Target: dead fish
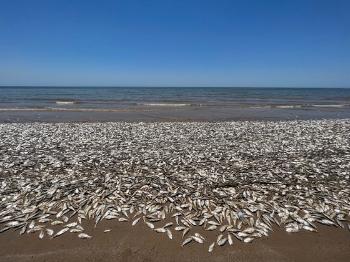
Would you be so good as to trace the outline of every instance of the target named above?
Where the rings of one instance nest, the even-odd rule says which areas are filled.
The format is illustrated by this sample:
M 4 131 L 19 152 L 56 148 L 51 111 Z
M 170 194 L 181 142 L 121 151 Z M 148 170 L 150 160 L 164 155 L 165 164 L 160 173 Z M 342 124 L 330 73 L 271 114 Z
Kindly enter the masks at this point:
M 189 232 L 190 228 L 187 228 L 183 231 L 182 238 Z
M 319 221 L 321 224 L 328 225 L 335 225 L 335 223 L 327 219 L 323 219 Z
M 219 230 L 220 232 L 224 232 L 227 228 L 227 225 L 222 225 L 224 226 L 221 226 Z
M 245 228 L 247 229 L 243 230 L 244 233 L 253 234 L 251 233 L 255 232 L 255 228 L 251 227 L 249 228 Z
M 63 221 L 58 220 L 54 220 L 56 221 L 51 222 L 51 225 L 56 225 L 63 224 Z
M 199 243 L 203 243 L 204 242 L 203 239 L 197 236 L 192 236 L 192 239 Z
M 55 234 L 54 237 L 55 237 L 59 236 L 63 234 L 69 230 L 69 228 L 64 228 L 62 229 Z
M 192 241 L 192 237 L 188 237 L 190 238 L 185 239 L 182 244 L 182 246 L 184 246 L 191 242 Z
M 209 246 L 208 251 L 208 252 L 212 252 L 214 248 L 215 244 L 215 242 L 214 242 Z
M 173 236 L 170 230 L 168 229 L 166 229 L 166 232 L 170 240 L 171 238 L 172 240 Z
M 165 233 L 166 231 L 166 229 L 162 228 L 155 228 L 154 231 L 160 233 Z
M 14 227 L 20 224 L 19 223 L 18 221 L 17 221 L 11 221 L 9 222 L 4 225 L 10 227 Z
M 223 238 L 221 239 L 216 243 L 220 246 L 222 246 L 226 243 L 227 239 L 228 238 Z
M 201 238 L 203 240 L 205 240 L 205 238 L 201 235 L 199 233 L 195 233 L 195 236 Z
M 303 229 L 313 232 L 317 232 L 313 227 L 306 225 L 305 226 L 304 224 Z
M 71 228 L 69 231 L 69 232 L 74 233 L 79 233 L 83 231 L 83 230 L 76 228 Z
M 52 236 L 54 232 L 52 229 L 46 228 L 46 231 L 47 235 Z
M 212 225 L 207 228 L 206 229 L 206 230 L 211 231 L 217 229 L 217 226 L 216 225 Z
M 24 225 L 20 231 L 20 235 L 24 234 L 26 231 L 27 226 L 25 224 L 25 227 Z
M 297 227 L 286 227 L 286 230 L 285 228 L 286 232 L 290 233 L 294 233 L 299 231 L 299 228 Z
M 139 218 L 137 218 L 132 222 L 132 226 L 134 226 L 138 223 L 141 218 L 140 216 Z
M 5 227 L 1 229 L 0 228 L 0 233 L 6 232 L 8 230 L 12 228 L 13 227 Z
M 153 226 L 155 225 L 149 222 L 145 221 L 146 224 L 149 228 L 154 229 L 155 226 Z
M 44 238 L 44 231 L 41 231 L 39 235 L 39 238 L 42 239 Z
M 65 227 L 71 228 L 76 226 L 79 224 L 76 222 L 71 222 L 73 223 L 66 224 Z
M 243 242 L 245 243 L 249 243 L 253 241 L 254 239 L 255 238 L 248 237 L 246 238 L 244 238 Z
M 175 228 L 176 231 L 181 231 L 187 228 L 183 226 L 178 226 L 176 227 Z
M 233 244 L 233 240 L 231 235 L 229 233 L 227 237 L 229 245 L 232 245 Z
M 77 236 L 82 239 L 88 239 L 93 238 L 91 236 L 85 233 L 81 233 Z

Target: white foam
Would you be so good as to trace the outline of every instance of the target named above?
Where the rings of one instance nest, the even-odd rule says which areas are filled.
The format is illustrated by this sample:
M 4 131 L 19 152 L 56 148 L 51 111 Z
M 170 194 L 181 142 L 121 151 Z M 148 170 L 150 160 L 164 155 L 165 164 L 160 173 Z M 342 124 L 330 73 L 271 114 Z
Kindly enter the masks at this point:
M 276 106 L 276 108 L 287 109 L 295 108 L 299 108 L 302 106 L 300 105 L 278 105 L 280 106 Z
M 73 101 L 56 101 L 56 104 L 63 105 L 71 105 L 76 103 Z
M 316 107 L 329 107 L 340 108 L 346 106 L 343 104 L 327 104 L 329 105 L 325 104 L 315 104 L 311 106 Z
M 155 106 L 170 107 L 178 107 L 191 106 L 191 104 L 181 103 L 144 103 L 141 105 L 150 106 Z

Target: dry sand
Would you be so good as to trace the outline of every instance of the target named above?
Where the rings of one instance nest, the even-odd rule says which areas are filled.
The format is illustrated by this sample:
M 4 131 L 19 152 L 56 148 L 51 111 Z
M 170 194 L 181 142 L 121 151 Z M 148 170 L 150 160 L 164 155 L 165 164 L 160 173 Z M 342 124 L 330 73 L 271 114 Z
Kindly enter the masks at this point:
M 170 261 L 202 261 L 215 261 L 219 262 L 240 261 L 327 261 L 350 261 L 350 232 L 344 229 L 322 226 L 318 227 L 318 233 L 305 232 L 295 233 L 287 233 L 282 229 L 276 228 L 268 238 L 257 239 L 253 243 L 245 244 L 236 240 L 232 246 L 216 247 L 212 253 L 208 253 L 207 249 L 209 244 L 214 240 L 214 234 L 203 244 L 191 243 L 184 247 L 179 246 L 181 236 L 178 232 L 174 234 L 175 240 L 171 240 L 164 234 L 155 234 L 141 222 L 133 227 L 128 223 L 117 222 L 118 221 L 104 221 L 98 225 L 96 229 L 86 224 L 89 229 L 85 232 L 92 234 L 94 238 L 87 240 L 78 239 L 76 234 L 68 233 L 54 239 L 39 239 L 37 234 L 27 234 L 20 236 L 18 232 L 10 231 L 0 234 L 0 261 L 4 262 L 17 261 L 63 261 L 67 262 L 74 261 L 120 261 L 124 262 L 153 261 L 165 262 Z M 102 232 L 106 229 L 112 229 L 107 233 Z

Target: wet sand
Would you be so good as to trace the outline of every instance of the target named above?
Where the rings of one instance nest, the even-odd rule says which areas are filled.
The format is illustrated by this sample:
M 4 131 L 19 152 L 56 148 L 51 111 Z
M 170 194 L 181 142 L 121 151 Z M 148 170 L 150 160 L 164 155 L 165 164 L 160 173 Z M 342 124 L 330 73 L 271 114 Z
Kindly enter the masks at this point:
M 151 230 L 141 223 L 133 227 L 128 223 L 124 223 L 112 221 L 102 221 L 95 230 L 90 224 L 86 232 L 94 235 L 92 239 L 84 240 L 77 238 L 76 234 L 65 234 L 56 238 L 39 240 L 38 233 L 21 235 L 17 232 L 9 231 L 0 235 L 0 261 L 4 262 L 21 261 L 50 261 L 54 262 L 63 261 L 107 261 L 135 262 L 148 261 L 162 262 L 179 261 L 187 262 L 212 261 L 222 262 L 237 261 L 270 261 L 329 261 L 350 261 L 350 231 L 324 226 L 318 226 L 318 233 L 307 232 L 289 233 L 276 227 L 269 237 L 265 237 L 248 244 L 235 240 L 232 246 L 216 247 L 212 253 L 208 253 L 207 248 L 208 244 L 215 239 L 214 234 L 208 238 L 203 245 L 191 243 L 184 247 L 179 244 L 181 237 L 180 233 L 174 232 L 175 241 L 170 239 L 164 234 L 156 234 Z M 112 229 L 107 233 L 103 233 L 103 229 Z
M 185 107 L 181 108 L 167 107 L 157 107 L 155 108 L 146 108 L 138 110 L 92 111 L 58 111 L 40 110 L 36 111 L 6 110 L 0 111 L 0 123 L 33 122 L 113 122 L 117 121 L 134 122 L 156 122 L 179 121 L 226 121 L 249 120 L 300 120 L 323 119 L 335 119 L 350 118 L 350 112 L 349 108 L 255 108 L 233 107 Z

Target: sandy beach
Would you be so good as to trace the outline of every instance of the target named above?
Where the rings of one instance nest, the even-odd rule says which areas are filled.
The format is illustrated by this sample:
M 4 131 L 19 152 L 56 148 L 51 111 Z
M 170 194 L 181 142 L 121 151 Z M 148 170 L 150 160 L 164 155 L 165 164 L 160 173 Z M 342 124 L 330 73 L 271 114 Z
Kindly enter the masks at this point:
M 260 261 L 282 262 L 287 261 L 313 261 L 317 262 L 324 261 L 345 262 L 350 260 L 350 232 L 345 230 L 321 226 L 318 233 L 302 232 L 296 234 L 288 233 L 283 230 L 276 228 L 271 236 L 260 239 L 253 243 L 246 244 L 236 240 L 232 246 L 226 246 L 209 253 L 204 245 L 192 245 L 182 248 L 176 241 L 168 239 L 165 235 L 154 233 L 142 224 L 134 227 L 128 224 L 118 223 L 111 220 L 100 224 L 95 228 L 90 226 L 87 232 L 93 235 L 93 239 L 85 240 L 78 239 L 74 234 L 66 234 L 59 238 L 40 240 L 37 234 L 28 234 L 21 236 L 16 232 L 7 232 L 0 235 L 0 260 L 5 262 L 20 261 L 66 261 L 70 262 L 77 261 L 121 261 L 125 262 L 132 261 L 141 262 L 145 261 L 174 262 L 180 261 L 189 262 L 206 261 L 229 262 L 237 261 L 241 262 Z M 182 235 L 178 234 L 174 238 L 179 241 Z M 212 242 L 216 238 L 212 236 L 207 240 Z M 110 233 L 102 233 L 106 229 L 111 229 Z
M 213 106 L 209 107 L 203 106 L 177 107 L 168 107 L 162 106 L 160 107 L 147 107 L 135 109 L 122 109 L 108 110 L 94 109 L 86 111 L 77 109 L 65 110 L 32 109 L 28 110 L 24 109 L 4 109 L 0 110 L 0 123 L 16 123 L 20 122 L 24 123 L 37 122 L 48 123 L 46 122 L 57 123 L 68 122 L 72 123 L 83 122 L 113 122 L 117 121 L 126 122 L 185 122 L 191 121 L 195 122 L 238 121 L 272 121 L 295 120 L 311 120 L 334 119 L 346 119 L 350 118 L 350 111 L 348 107 L 309 107 L 305 108 L 291 107 L 282 108 L 260 107 L 231 107 Z
M 350 257 L 350 203 L 349 178 L 350 142 L 349 138 L 350 120 L 292 121 L 193 122 L 137 123 L 52 123 L 0 124 L 0 199 L 0 261 L 348 261 Z

